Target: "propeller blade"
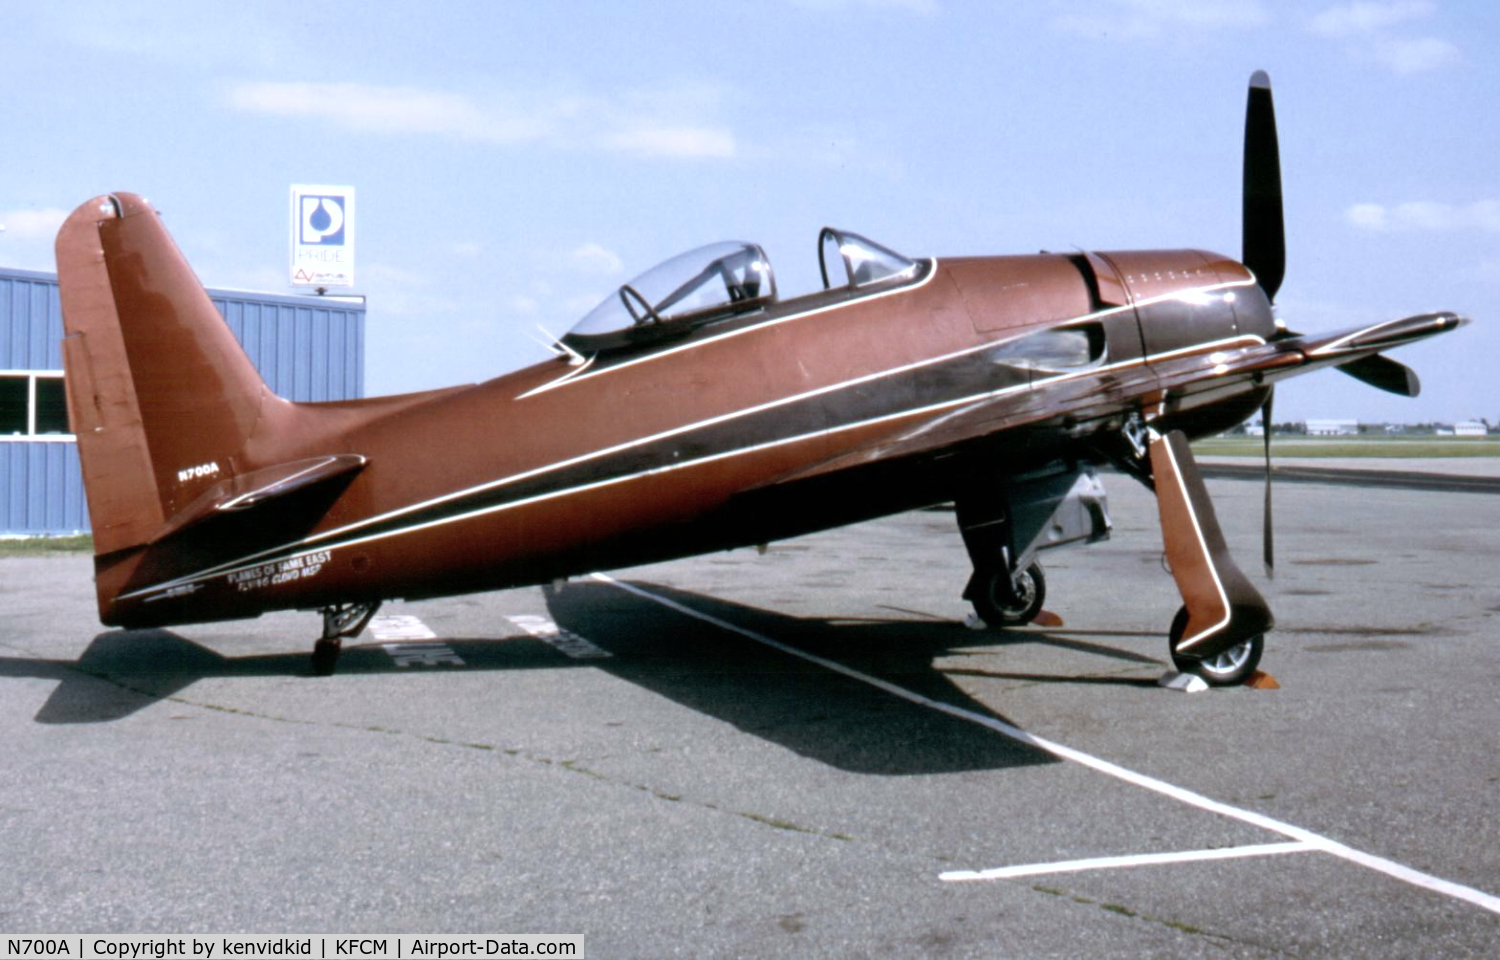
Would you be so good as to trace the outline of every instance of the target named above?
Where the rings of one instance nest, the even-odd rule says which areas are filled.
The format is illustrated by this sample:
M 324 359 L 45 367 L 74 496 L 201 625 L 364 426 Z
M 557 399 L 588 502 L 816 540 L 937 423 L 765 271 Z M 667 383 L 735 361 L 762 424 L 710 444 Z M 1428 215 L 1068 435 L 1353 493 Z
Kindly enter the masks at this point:
M 1272 416 L 1274 388 L 1267 395 L 1261 410 L 1264 442 L 1265 474 L 1263 518 L 1263 562 L 1268 578 L 1274 579 L 1274 544 L 1272 502 L 1272 467 L 1271 450 Z
M 1336 369 L 1354 378 L 1385 391 L 1402 396 L 1417 397 L 1420 391 L 1420 381 L 1415 371 L 1403 364 L 1379 354 L 1369 356 L 1340 365 Z
M 1270 80 L 1265 71 L 1256 71 L 1250 82 L 1246 114 L 1243 173 L 1242 242 L 1242 261 L 1254 274 L 1269 299 L 1273 300 L 1283 281 L 1285 270 L 1285 243 L 1279 149 Z

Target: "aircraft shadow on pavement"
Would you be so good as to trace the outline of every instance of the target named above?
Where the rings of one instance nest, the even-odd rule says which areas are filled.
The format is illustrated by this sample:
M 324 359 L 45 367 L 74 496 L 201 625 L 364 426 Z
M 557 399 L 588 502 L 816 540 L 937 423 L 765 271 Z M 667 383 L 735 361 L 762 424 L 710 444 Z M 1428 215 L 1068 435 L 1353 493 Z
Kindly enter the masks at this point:
M 33 719 L 40 723 L 59 724 L 107 722 L 122 719 L 159 701 L 171 698 L 200 680 L 214 678 L 307 677 L 310 682 L 336 682 L 340 676 L 384 674 L 407 675 L 429 673 L 435 669 L 490 670 L 554 669 L 583 662 L 564 659 L 556 650 L 527 636 L 431 641 L 347 641 L 333 677 L 314 677 L 309 649 L 281 653 L 225 656 L 170 629 L 111 630 L 97 635 L 77 661 L 0 657 L 0 677 L 35 677 L 59 680 L 59 685 Z M 423 643 L 438 644 L 460 657 L 462 667 L 402 667 L 386 648 L 397 645 L 420 649 Z
M 433 640 L 461 658 L 462 667 L 400 667 L 381 641 L 348 645 L 334 677 L 313 679 L 307 651 L 230 657 L 168 630 L 111 631 L 98 635 L 77 661 L 0 657 L 0 676 L 54 678 L 59 684 L 34 719 L 43 724 L 112 722 L 177 694 L 201 679 L 306 676 L 313 682 L 336 683 L 340 676 L 421 674 L 443 669 L 511 671 L 569 668 L 598 669 L 765 740 L 840 769 L 886 776 L 1001 768 L 1053 762 L 1050 755 L 953 716 L 935 711 L 606 584 L 583 582 L 544 591 L 550 615 L 557 624 L 610 654 L 606 659 L 570 659 L 531 635 Z M 962 668 L 937 669 L 933 660 L 997 642 L 994 634 L 977 634 L 949 620 L 801 618 L 644 583 L 651 593 L 896 685 L 927 698 L 1000 720 L 1005 718 L 963 692 L 949 677 L 967 675 L 1062 683 L 1151 684 L 1142 679 L 999 674 Z M 1125 650 L 1070 639 L 1059 632 L 1011 634 L 1013 640 L 1048 643 L 1127 661 L 1157 662 Z
M 553 621 L 614 655 L 602 668 L 641 687 L 813 759 L 854 772 L 901 775 L 998 768 L 1052 762 L 1052 755 L 994 734 L 977 724 L 907 701 L 865 683 L 685 615 L 643 597 L 601 583 L 569 583 L 563 590 L 544 590 Z M 938 669 L 935 659 L 961 654 L 965 647 L 993 646 L 997 635 L 976 633 L 951 620 L 801 618 L 653 584 L 632 584 L 654 595 L 900 687 L 923 697 L 1008 723 L 1012 722 L 969 696 L 949 678 L 967 671 Z M 1131 652 L 1030 631 L 1012 638 L 1059 645 L 1111 657 L 1155 665 L 1159 662 Z M 1155 680 L 1087 678 L 1085 682 L 1155 686 Z M 1083 678 L 1011 675 L 1034 682 L 1070 682 Z

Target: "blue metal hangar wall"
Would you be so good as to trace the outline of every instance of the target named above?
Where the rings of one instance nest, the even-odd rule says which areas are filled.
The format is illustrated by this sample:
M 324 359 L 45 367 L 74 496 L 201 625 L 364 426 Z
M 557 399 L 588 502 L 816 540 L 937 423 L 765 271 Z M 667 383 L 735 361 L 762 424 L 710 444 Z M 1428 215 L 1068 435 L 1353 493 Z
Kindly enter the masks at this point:
M 53 274 L 0 268 L 0 536 L 33 536 L 87 533 L 89 526 L 76 443 L 68 428 L 61 356 L 62 321 L 57 281 Z M 365 306 L 362 298 L 292 296 L 209 290 L 210 297 L 273 392 L 298 402 L 363 398 Z

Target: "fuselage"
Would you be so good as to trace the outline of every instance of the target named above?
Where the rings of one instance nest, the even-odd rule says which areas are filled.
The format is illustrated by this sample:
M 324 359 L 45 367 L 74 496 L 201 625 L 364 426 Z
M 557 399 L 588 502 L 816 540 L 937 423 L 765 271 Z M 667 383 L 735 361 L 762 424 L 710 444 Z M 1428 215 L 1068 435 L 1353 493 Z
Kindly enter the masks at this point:
M 274 451 L 279 459 L 355 453 L 368 461 L 362 472 L 287 511 L 263 508 L 182 533 L 169 551 L 149 546 L 100 561 L 101 613 L 108 624 L 138 626 L 245 617 L 267 610 L 401 597 L 414 598 L 540 583 L 569 575 L 766 541 L 950 498 L 958 472 L 977 459 L 997 471 L 1058 458 L 1086 458 L 1089 438 L 1150 406 L 1165 426 L 1198 435 L 1243 420 L 1263 396 L 1253 385 L 1172 397 L 1142 385 L 1141 370 L 1185 356 L 1266 342 L 1276 330 L 1266 297 L 1243 266 L 1217 254 L 1175 251 L 953 259 L 924 262 L 914 275 L 868 288 L 826 291 L 705 324 L 678 338 L 582 358 L 542 363 L 475 386 L 358 404 L 275 404 L 265 421 L 296 441 Z M 898 456 L 820 473 L 817 468 L 1002 395 L 1028 393 L 1044 406 L 1059 385 L 1086 383 L 1088 397 L 1045 412 L 1053 429 L 985 434 L 922 456 L 922 470 Z M 198 492 L 189 477 L 178 495 L 186 503 Z

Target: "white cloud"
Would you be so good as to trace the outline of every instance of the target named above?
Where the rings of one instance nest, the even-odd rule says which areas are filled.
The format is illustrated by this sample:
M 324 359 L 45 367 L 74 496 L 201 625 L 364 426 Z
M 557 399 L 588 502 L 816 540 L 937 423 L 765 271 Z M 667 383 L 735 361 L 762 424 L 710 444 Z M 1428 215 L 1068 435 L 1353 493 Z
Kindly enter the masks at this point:
M 602 142 L 617 151 L 650 158 L 732 158 L 736 151 L 735 140 L 730 132 L 722 128 L 700 127 L 669 127 L 640 126 L 619 131 L 604 137 Z
M 1360 0 L 1325 10 L 1311 19 L 1308 29 L 1319 35 L 1339 38 L 1376 32 L 1398 24 L 1431 16 L 1436 6 L 1429 0 L 1395 0 L 1391 2 L 1371 2 L 1367 0 Z
M 570 261 L 585 273 L 598 276 L 609 276 L 621 273 L 624 268 L 623 260 L 615 253 L 595 242 L 589 242 L 572 251 L 569 256 Z
M 1428 201 L 1411 201 L 1388 207 L 1378 203 L 1361 203 L 1350 206 L 1345 212 L 1345 220 L 1356 228 L 1379 232 L 1452 232 L 1471 231 L 1500 232 L 1500 201 L 1483 200 L 1465 204 L 1451 204 Z
M 1389 67 L 1399 74 L 1406 75 L 1429 71 L 1460 62 L 1463 57 L 1458 47 L 1448 42 L 1435 38 L 1383 40 L 1377 43 L 1374 50 L 1375 59 Z
M 725 159 L 736 155 L 736 139 L 723 123 L 699 119 L 716 111 L 719 98 L 715 90 L 702 88 L 626 93 L 603 98 L 540 94 L 475 96 L 407 87 L 385 87 L 351 83 L 265 82 L 235 83 L 226 94 L 230 107 L 244 112 L 322 121 L 345 130 L 383 135 L 437 135 L 497 144 L 546 144 L 572 150 L 601 150 L 648 158 Z
M 1361 203 L 1350 206 L 1345 212 L 1345 220 L 1358 228 L 1378 231 L 1385 230 L 1387 226 L 1387 218 L 1386 209 L 1383 205 L 1371 203 Z
M 1388 0 L 1384 2 L 1359 0 L 1322 11 L 1307 22 L 1307 29 L 1313 34 L 1345 41 L 1351 56 L 1357 59 L 1378 63 L 1401 75 L 1422 73 L 1463 61 L 1462 53 L 1454 43 L 1434 37 L 1414 37 L 1392 29 L 1433 16 L 1437 6 L 1428 0 Z
M 888 10 L 926 16 L 936 14 L 939 10 L 938 0 L 793 0 L 798 6 L 819 11 L 842 11 L 852 8 L 860 7 L 878 10 Z
M 5 229 L 4 235 L 17 239 L 33 240 L 38 239 L 52 240 L 70 212 L 57 208 L 44 208 L 42 209 L 23 209 L 0 212 L 0 225 L 4 225 Z
M 349 130 L 387 134 L 447 134 L 469 139 L 506 143 L 539 139 L 550 132 L 550 126 L 543 117 L 521 115 L 495 102 L 481 104 L 465 96 L 401 87 L 381 87 L 350 83 L 272 82 L 237 83 L 228 93 L 231 107 L 246 112 L 324 120 Z
M 1106 36 L 1121 39 L 1153 39 L 1174 34 L 1184 29 L 1199 30 L 1241 29 L 1265 26 L 1272 18 L 1259 0 L 1123 0 L 1094 0 L 1093 4 L 1081 5 L 1073 12 L 1056 18 L 1053 22 L 1057 28 L 1091 37 Z

